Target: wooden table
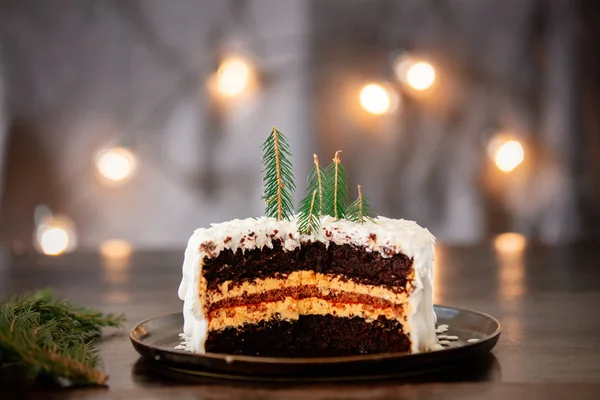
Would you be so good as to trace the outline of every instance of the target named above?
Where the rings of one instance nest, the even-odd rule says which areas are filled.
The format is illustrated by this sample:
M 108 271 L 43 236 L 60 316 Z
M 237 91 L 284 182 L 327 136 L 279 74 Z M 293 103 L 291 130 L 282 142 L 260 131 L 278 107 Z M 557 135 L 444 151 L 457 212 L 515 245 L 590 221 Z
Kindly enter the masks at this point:
M 375 398 L 430 399 L 443 397 L 452 399 L 475 398 L 510 399 L 587 398 L 600 400 L 600 242 L 566 247 L 529 246 L 522 252 L 502 252 L 489 245 L 462 248 L 438 246 L 436 253 L 435 303 L 483 311 L 498 317 L 504 325 L 503 334 L 488 364 L 475 370 L 456 371 L 445 376 L 421 379 L 418 383 L 402 381 L 377 381 L 341 384 L 297 385 L 275 385 L 206 381 L 185 382 L 165 378 L 140 359 L 130 344 L 127 330 L 110 335 L 102 344 L 102 355 L 106 372 L 110 375 L 109 387 L 48 392 L 36 388 L 16 389 L 19 398 L 76 398 L 88 396 L 96 398 L 179 398 L 226 399 L 239 397 L 304 399 L 331 398 Z M 20 256 L 2 255 L 0 263 L 0 289 L 3 294 L 51 286 L 60 295 L 82 304 L 128 315 L 128 328 L 136 321 L 160 314 L 178 311 L 182 305 L 176 294 L 181 272 L 182 251 L 135 254 L 127 262 L 102 260 L 98 254 L 72 254 L 60 257 Z M 7 397 L 8 384 L 4 383 L 0 398 Z

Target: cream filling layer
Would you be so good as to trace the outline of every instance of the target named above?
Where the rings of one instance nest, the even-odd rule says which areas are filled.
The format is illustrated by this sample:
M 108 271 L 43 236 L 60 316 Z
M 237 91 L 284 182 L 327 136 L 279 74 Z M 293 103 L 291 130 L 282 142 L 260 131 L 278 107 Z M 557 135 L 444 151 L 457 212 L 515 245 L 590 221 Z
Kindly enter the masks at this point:
M 238 327 L 245 324 L 255 324 L 275 317 L 282 320 L 297 320 L 300 315 L 332 315 L 338 317 L 359 317 L 371 322 L 382 316 L 391 320 L 396 320 L 402 323 L 404 333 L 409 334 L 410 328 L 407 319 L 411 311 L 409 305 L 394 307 L 378 308 L 366 304 L 346 303 L 337 303 L 314 297 L 296 300 L 291 297 L 287 297 L 282 301 L 269 302 L 256 305 L 239 306 L 219 309 L 212 312 L 209 317 L 208 327 L 209 331 L 232 327 Z
M 282 278 L 271 278 L 257 279 L 232 287 L 231 281 L 227 281 L 221 284 L 217 290 L 210 291 L 206 292 L 206 304 L 210 305 L 222 300 L 238 297 L 264 293 L 264 292 L 307 285 L 315 286 L 320 290 L 322 294 L 327 294 L 331 291 L 355 293 L 383 299 L 398 304 L 407 302 L 408 298 L 407 292 L 411 292 L 411 288 L 410 282 L 413 278 L 409 276 L 407 288 L 398 287 L 396 291 L 381 286 L 361 284 L 351 281 L 339 279 L 337 276 L 319 273 L 307 270 L 293 272 Z

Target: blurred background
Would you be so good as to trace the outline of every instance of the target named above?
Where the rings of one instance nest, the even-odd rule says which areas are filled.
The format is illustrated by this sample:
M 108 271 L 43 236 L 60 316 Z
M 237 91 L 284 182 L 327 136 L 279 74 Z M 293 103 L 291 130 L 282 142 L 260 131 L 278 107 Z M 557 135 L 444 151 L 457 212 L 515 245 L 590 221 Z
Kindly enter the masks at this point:
M 0 0 L 0 246 L 17 255 L 31 251 L 49 254 L 98 249 L 104 254 L 122 255 L 137 249 L 183 249 L 191 231 L 212 222 L 262 215 L 260 146 L 274 124 L 291 140 L 299 199 L 315 152 L 326 165 L 339 148 L 353 188 L 360 183 L 379 215 L 417 220 L 446 244 L 468 244 L 494 239 L 501 245 L 519 247 L 529 240 L 552 244 L 583 240 L 600 234 L 600 116 L 599 109 L 600 7 L 595 0 L 337 0 L 231 0 L 227 1 L 161 0 Z

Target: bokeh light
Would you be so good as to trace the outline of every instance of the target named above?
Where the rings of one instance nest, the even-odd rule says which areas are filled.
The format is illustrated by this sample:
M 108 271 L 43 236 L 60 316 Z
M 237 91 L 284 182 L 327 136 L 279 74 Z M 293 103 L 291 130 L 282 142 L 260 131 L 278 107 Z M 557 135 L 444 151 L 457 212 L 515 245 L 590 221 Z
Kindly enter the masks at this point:
M 404 53 L 395 58 L 393 63 L 393 67 L 397 80 L 412 89 L 418 91 L 425 91 L 433 86 L 437 78 L 436 68 L 429 62 L 415 57 L 408 53 Z
M 246 59 L 239 56 L 231 56 L 223 60 L 216 73 L 216 88 L 219 94 L 225 97 L 236 97 L 240 95 L 249 88 L 254 74 L 254 69 L 251 63 Z
M 99 172 L 106 179 L 114 183 L 120 183 L 125 181 L 133 175 L 136 165 L 136 160 L 134 155 L 128 148 L 120 147 L 114 147 L 116 148 L 106 149 L 99 152 L 96 158 L 96 165 Z
M 376 83 L 371 83 L 366 85 L 361 89 L 359 97 L 360 103 L 364 110 L 371 114 L 377 115 L 381 115 L 393 112 L 397 106 L 397 94 L 384 86 Z
M 494 153 L 493 158 L 496 165 L 500 170 L 506 173 L 513 171 L 516 168 L 524 161 L 524 155 L 525 157 L 523 146 L 516 140 L 508 140 L 501 144 L 493 151 Z
M 39 235 L 39 244 L 43 253 L 47 255 L 59 255 L 63 253 L 68 249 L 70 242 L 69 235 L 65 229 L 60 227 L 48 227 L 41 229 Z
M 120 259 L 129 257 L 132 251 L 132 246 L 127 241 L 120 239 L 110 239 L 101 243 L 99 249 L 102 256 L 107 259 Z
M 406 76 L 406 80 L 409 85 L 414 89 L 420 91 L 425 90 L 431 87 L 435 81 L 436 77 L 436 73 L 434 67 L 430 63 L 423 61 L 415 63 L 409 67 Z
M 513 232 L 507 232 L 499 235 L 494 239 L 494 246 L 497 252 L 502 253 L 519 253 L 523 251 L 526 245 L 526 238 L 521 234 Z
M 35 244 L 38 251 L 43 254 L 55 256 L 72 251 L 77 248 L 77 234 L 73 220 L 65 215 L 53 215 L 49 208 L 44 209 L 44 206 L 37 206 L 36 211 L 38 215 L 35 216 L 36 226 L 34 233 L 35 239 Z

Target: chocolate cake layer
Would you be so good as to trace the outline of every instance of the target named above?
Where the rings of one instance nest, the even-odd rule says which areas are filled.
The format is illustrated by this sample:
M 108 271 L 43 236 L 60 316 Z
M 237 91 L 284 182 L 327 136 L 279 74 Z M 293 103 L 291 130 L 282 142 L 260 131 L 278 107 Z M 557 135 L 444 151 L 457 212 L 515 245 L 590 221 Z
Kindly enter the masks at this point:
M 311 357 L 366 354 L 410 351 L 410 338 L 402 332 L 402 324 L 383 318 L 368 322 L 361 318 L 342 318 L 329 315 L 304 315 L 294 321 L 271 320 L 251 325 L 245 325 L 239 329 L 231 328 L 209 332 L 205 345 L 207 352 L 218 353 L 281 357 Z
M 317 287 L 313 285 L 303 285 L 305 286 L 292 287 L 268 291 L 261 293 L 225 299 L 216 302 L 208 306 L 209 316 L 211 311 L 219 309 L 268 302 L 280 301 L 288 297 L 298 300 L 314 297 L 338 303 L 343 303 L 364 304 L 371 307 L 385 308 L 394 306 L 401 309 L 403 305 L 398 305 L 388 300 L 358 293 L 329 291 L 324 293 Z
M 230 249 L 223 250 L 214 258 L 204 258 L 203 275 L 207 282 L 207 290 L 214 290 L 222 283 L 227 281 L 242 282 L 260 278 L 283 276 L 293 271 L 309 269 L 319 273 L 336 275 L 343 279 L 352 280 L 359 283 L 389 287 L 392 281 L 394 287 L 404 287 L 408 281 L 413 260 L 402 254 L 395 254 L 388 258 L 383 258 L 379 252 L 368 252 L 363 248 L 345 244 L 340 246 L 330 242 L 328 249 L 322 242 L 306 243 L 293 251 L 286 251 L 282 248 L 281 241 L 274 240 L 272 249 L 267 247 L 243 251 L 239 248 L 234 252 Z

